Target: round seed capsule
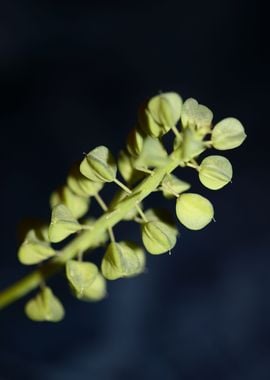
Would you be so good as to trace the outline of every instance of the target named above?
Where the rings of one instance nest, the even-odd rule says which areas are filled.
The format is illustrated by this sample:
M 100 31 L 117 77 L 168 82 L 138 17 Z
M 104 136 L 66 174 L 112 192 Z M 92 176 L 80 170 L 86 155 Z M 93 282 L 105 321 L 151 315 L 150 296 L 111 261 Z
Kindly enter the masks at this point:
M 148 109 L 155 122 L 161 127 L 163 134 L 167 132 L 177 123 L 180 118 L 182 106 L 182 100 L 180 96 L 176 93 L 172 92 L 167 92 L 169 93 L 164 93 L 156 96 L 150 99 L 148 103 Z
M 139 155 L 142 149 L 145 135 L 144 137 L 142 131 L 136 128 L 133 128 L 130 132 L 127 139 L 127 150 L 131 155 L 136 157 L 137 156 Z
M 108 148 L 104 146 L 99 146 L 88 153 L 82 162 L 80 166 L 80 170 L 83 175 L 89 179 L 93 181 L 100 182 L 110 182 L 114 181 L 116 177 L 117 167 L 114 158 Z
M 167 174 L 164 178 L 161 184 L 161 186 L 162 192 L 165 198 L 172 198 L 176 195 L 182 193 L 190 189 L 190 184 L 182 180 L 171 174 Z
M 212 132 L 212 141 L 213 147 L 219 150 L 227 150 L 235 148 L 241 145 L 246 138 L 246 136 L 244 128 L 240 121 L 235 118 L 230 117 L 224 119 L 217 124 L 215 126 Z
M 51 208 L 59 204 L 64 204 L 71 211 L 72 215 L 76 218 L 80 218 L 84 215 L 86 214 L 90 205 L 90 200 L 89 198 L 84 196 L 80 196 L 74 193 L 69 187 L 65 186 L 58 189 L 53 193 L 52 194 L 50 200 L 50 204 Z
M 77 195 L 81 196 L 82 197 L 87 198 L 96 194 L 100 191 L 103 185 L 102 182 L 95 182 L 90 180 L 81 174 L 79 170 L 79 168 L 76 164 L 71 170 L 67 178 L 67 184 L 70 190 Z
M 230 182 L 232 178 L 233 173 L 232 166 L 229 160 L 222 156 L 217 155 L 213 155 L 205 158 L 201 163 L 199 169 L 199 178 L 202 184 L 209 189 L 216 190 L 220 189 Z
M 25 306 L 25 312 L 28 317 L 29 318 L 34 321 L 40 321 L 56 322 L 60 321 L 64 318 L 65 312 L 63 306 L 58 298 L 54 295 L 52 291 L 49 287 L 46 287 L 39 292 L 36 297 L 32 298 Z
M 162 254 L 168 252 L 175 246 L 177 238 L 177 232 L 172 226 L 160 221 L 151 221 L 144 223 L 141 227 L 142 235 L 142 239 L 145 247 L 148 252 L 155 255 Z
M 101 267 L 102 273 L 105 278 L 109 280 L 113 280 L 124 277 L 129 277 L 141 273 L 144 269 L 143 251 L 137 246 L 133 243 L 127 242 L 111 242 L 108 246 L 102 261 Z
M 69 260 L 66 265 L 66 275 L 71 285 L 74 289 L 78 295 L 83 295 L 85 289 L 91 286 L 95 279 L 98 274 L 98 269 L 96 265 L 92 263 L 88 262 L 81 262 L 74 260 Z
M 176 206 L 176 213 L 179 220 L 184 226 L 192 230 L 199 230 L 203 228 L 210 223 L 214 216 L 214 210 L 212 205 L 209 200 L 202 196 L 198 194 L 190 193 L 184 193 L 177 199 Z
M 55 243 L 59 242 L 63 240 L 71 234 L 80 231 L 82 227 L 78 222 L 73 216 L 71 212 L 65 205 L 60 204 L 53 207 L 51 221 L 49 228 L 49 238 L 51 242 Z
M 25 239 L 19 249 L 18 254 L 19 261 L 23 264 L 28 265 L 36 264 L 51 257 L 55 255 L 55 252 L 48 242 L 37 237 L 35 230 L 30 230 L 27 234 Z
M 99 273 L 98 273 L 91 285 L 89 287 L 85 288 L 82 294 L 76 294 L 75 292 L 76 297 L 83 301 L 89 301 L 93 302 L 95 301 L 99 301 L 105 298 L 107 294 L 106 286 L 106 282 L 103 276 Z

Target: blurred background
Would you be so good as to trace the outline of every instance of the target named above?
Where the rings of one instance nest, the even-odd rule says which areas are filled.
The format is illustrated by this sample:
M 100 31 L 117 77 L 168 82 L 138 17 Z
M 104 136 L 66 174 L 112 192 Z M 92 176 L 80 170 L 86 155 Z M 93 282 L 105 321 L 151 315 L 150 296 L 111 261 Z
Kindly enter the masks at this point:
M 1 215 L 0 288 L 5 287 L 28 272 L 17 260 L 17 226 L 24 217 L 49 218 L 48 196 L 63 181 L 71 164 L 97 145 L 108 145 L 115 155 L 124 145 L 127 133 L 134 126 L 138 106 L 144 99 L 161 91 L 177 91 L 185 98 L 194 97 L 214 111 L 216 121 L 228 116 L 240 118 L 249 137 L 241 148 L 225 152 L 234 167 L 234 183 L 217 192 L 203 190 L 193 172 L 189 174 L 196 190 L 208 197 L 214 203 L 217 222 L 198 232 L 189 231 L 182 227 L 179 241 L 171 256 L 148 257 L 146 274 L 134 279 L 109 282 L 109 298 L 97 304 L 80 303 L 70 295 L 64 276 L 60 275 L 49 283 L 66 307 L 66 319 L 60 324 L 39 324 L 28 321 L 23 312 L 25 298 L 0 313 L 0 380 L 138 379 L 195 380 L 262 380 L 270 378 L 270 296 L 269 201 L 269 127 L 267 119 L 269 96 L 268 17 L 262 1 L 233 0 L 209 1 L 172 1 L 138 2 L 2 0 L 0 4 L 0 54 L 1 200 Z M 140 240 L 139 231 L 133 223 L 124 223 L 116 230 L 117 237 Z M 148 204 L 153 206 L 162 203 L 157 195 Z M 94 254 L 101 257 L 102 250 Z

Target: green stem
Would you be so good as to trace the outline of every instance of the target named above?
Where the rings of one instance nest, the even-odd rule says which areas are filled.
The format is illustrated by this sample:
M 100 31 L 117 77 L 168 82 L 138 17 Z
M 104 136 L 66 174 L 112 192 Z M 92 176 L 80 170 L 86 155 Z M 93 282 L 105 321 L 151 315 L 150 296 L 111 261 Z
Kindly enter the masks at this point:
M 21 298 L 40 285 L 43 280 L 46 280 L 61 270 L 67 261 L 75 257 L 79 252 L 88 250 L 97 236 L 101 234 L 107 229 L 111 228 L 123 219 L 124 216 L 140 202 L 155 190 L 160 184 L 165 174 L 172 172 L 179 164 L 176 152 L 173 152 L 170 157 L 170 160 L 162 167 L 154 169 L 153 174 L 147 177 L 133 189 L 131 194 L 126 197 L 115 205 L 113 210 L 105 212 L 95 223 L 90 230 L 83 231 L 76 237 L 62 250 L 60 255 L 52 259 L 46 263 L 6 289 L 0 292 L 0 309 L 4 308 L 10 304 Z

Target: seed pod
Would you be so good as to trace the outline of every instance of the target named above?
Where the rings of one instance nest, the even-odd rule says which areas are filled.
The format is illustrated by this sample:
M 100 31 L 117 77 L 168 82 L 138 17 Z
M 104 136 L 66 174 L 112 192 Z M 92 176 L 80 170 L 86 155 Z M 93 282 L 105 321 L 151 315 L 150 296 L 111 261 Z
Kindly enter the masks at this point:
M 147 135 L 154 137 L 161 137 L 164 133 L 162 128 L 155 122 L 148 109 L 147 108 L 147 104 L 145 103 L 139 108 L 138 117 L 138 126 L 140 130 Z
M 197 111 L 196 120 L 196 122 L 197 130 L 200 135 L 204 135 L 210 132 L 213 118 L 213 114 L 211 110 L 207 107 L 203 105 L 199 104 Z
M 88 153 L 87 155 L 81 163 L 80 168 L 81 173 L 86 177 L 91 180 L 97 182 L 113 182 L 116 177 L 117 167 L 114 158 L 108 148 L 104 146 L 99 146 Z
M 53 193 L 52 194 L 50 200 L 50 204 L 51 208 L 59 204 L 64 204 L 71 211 L 72 215 L 76 218 L 81 218 L 88 211 L 90 204 L 90 199 L 84 196 L 84 197 L 77 195 L 71 190 L 66 186 L 60 188 Z
M 24 241 L 20 247 L 18 252 L 18 256 L 19 260 L 22 264 L 29 265 L 36 264 L 51 257 L 55 255 L 55 252 L 48 242 L 37 237 L 36 230 L 30 230 L 27 235 Z
M 151 115 L 154 120 L 160 127 L 162 131 L 162 135 L 166 133 L 177 123 L 180 118 L 182 106 L 182 99 L 177 93 L 169 92 L 168 93 L 164 93 L 156 96 L 150 99 L 148 103 L 148 109 Z
M 134 166 L 134 157 L 132 157 L 124 151 L 122 149 L 119 154 L 118 162 L 118 166 L 120 174 L 121 174 L 124 179 L 128 184 L 132 184 L 141 178 L 142 178 L 143 174 L 135 169 Z
M 107 294 L 106 286 L 106 282 L 103 276 L 99 273 L 98 273 L 94 280 L 89 287 L 85 288 L 83 293 L 81 295 L 75 294 L 76 297 L 83 301 L 90 301 L 94 302 L 95 301 L 99 301 L 105 298 Z
M 66 265 L 66 275 L 71 285 L 75 289 L 77 296 L 82 296 L 85 290 L 86 289 L 91 286 L 98 274 L 98 269 L 96 265 L 92 263 L 88 262 L 81 262 L 74 260 L 69 260 Z
M 95 182 L 88 179 L 80 173 L 79 168 L 76 164 L 71 170 L 67 178 L 67 184 L 71 191 L 77 195 L 81 196 L 82 197 L 87 198 L 96 194 L 100 191 L 103 185 L 102 182 Z
M 142 239 L 145 247 L 148 252 L 155 255 L 165 253 L 171 250 L 175 246 L 177 238 L 177 231 L 170 225 L 160 221 L 156 220 L 157 221 L 151 221 L 144 223 L 141 227 L 142 235 Z
M 246 138 L 246 136 L 244 128 L 240 121 L 234 118 L 230 117 L 224 119 L 217 124 L 215 126 L 212 132 L 212 141 L 213 147 L 219 150 L 227 150 L 235 148 L 241 145 Z
M 139 169 L 140 168 L 158 167 L 162 165 L 167 161 L 168 155 L 160 140 L 152 137 L 148 135 L 145 139 L 142 150 L 140 154 L 136 160 L 134 162 L 134 167 Z
M 141 130 L 137 128 L 133 128 L 130 132 L 127 139 L 127 151 L 131 154 L 129 155 L 135 156 L 135 157 L 139 155 L 143 147 L 143 144 L 145 136 L 143 134 Z
M 60 321 L 64 318 L 65 312 L 63 307 L 59 299 L 54 295 L 52 291 L 49 287 L 46 287 L 39 292 L 36 297 L 32 298 L 25 306 L 25 312 L 28 317 L 29 318 L 34 321 L 40 321 L 56 322 Z
M 59 242 L 63 240 L 71 234 L 80 231 L 82 227 L 78 222 L 73 216 L 71 212 L 65 205 L 59 204 L 54 207 L 52 211 L 51 223 L 49 229 L 49 238 L 51 242 L 55 243 Z
M 233 173 L 231 164 L 229 160 L 225 157 L 216 155 L 212 155 L 205 158 L 201 163 L 199 169 L 199 178 L 202 184 L 206 187 L 213 190 L 217 190 L 222 188 L 231 181 Z
M 171 174 L 167 174 L 162 181 L 161 186 L 162 192 L 164 197 L 169 199 L 175 197 L 176 194 L 179 194 L 184 192 L 188 190 L 191 186 L 190 184 L 184 181 L 179 179 L 175 176 Z
M 101 266 L 102 273 L 105 278 L 109 280 L 113 280 L 118 279 L 124 277 L 128 277 L 136 275 L 140 273 L 144 270 L 144 254 L 142 249 L 137 246 L 133 243 L 122 241 L 124 242 L 111 242 L 107 248 L 106 252 L 103 258 Z
M 196 122 L 196 118 L 197 114 L 198 104 L 197 100 L 196 100 L 192 98 L 188 98 L 183 104 L 182 112 L 181 114 L 181 118 L 182 126 L 185 128 L 189 127 L 187 126 L 195 127 Z
M 207 199 L 202 196 L 198 194 L 190 193 L 186 193 L 181 195 L 177 200 L 176 205 L 176 213 L 179 220 L 184 226 L 192 230 L 199 230 L 203 228 L 210 223 L 214 216 L 214 212 L 212 204 Z
M 184 128 L 191 127 L 196 129 L 200 135 L 204 135 L 210 132 L 211 125 L 213 117 L 212 111 L 207 107 L 198 103 L 196 99 L 190 98 L 184 102 L 181 117 L 181 121 Z

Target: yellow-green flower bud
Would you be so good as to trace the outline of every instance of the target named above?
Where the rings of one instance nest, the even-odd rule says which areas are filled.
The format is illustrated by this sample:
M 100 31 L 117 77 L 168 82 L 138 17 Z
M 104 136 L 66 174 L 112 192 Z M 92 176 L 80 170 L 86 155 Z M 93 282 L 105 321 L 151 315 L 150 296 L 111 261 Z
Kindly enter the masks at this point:
M 89 287 L 85 288 L 83 294 L 79 295 L 75 293 L 76 297 L 83 301 L 89 301 L 93 302 L 95 301 L 99 301 L 105 298 L 107 294 L 106 286 L 106 282 L 103 276 L 99 273 L 98 273 L 94 280 Z
M 241 145 L 246 138 L 246 136 L 244 128 L 240 121 L 235 118 L 230 117 L 224 119 L 217 124 L 215 126 L 212 132 L 212 137 L 211 142 L 212 140 L 213 147 L 219 150 L 227 150 L 235 148 Z
M 169 93 L 164 93 L 156 96 L 150 99 L 148 103 L 148 109 L 151 115 L 155 122 L 159 125 L 162 130 L 162 134 L 166 133 L 177 123 L 180 118 L 182 106 L 182 100 L 180 96 L 176 93 L 172 92 L 167 92 Z
M 143 174 L 135 169 L 134 166 L 134 157 L 132 157 L 124 151 L 122 149 L 119 154 L 118 161 L 118 165 L 119 171 L 121 175 L 128 184 L 132 184 L 138 180 L 138 179 L 142 178 Z
M 88 198 L 90 196 L 92 196 L 98 193 L 101 189 L 103 185 L 102 182 L 95 182 L 90 180 L 81 174 L 78 166 L 74 166 L 71 170 L 67 178 L 67 184 L 70 189 L 77 195 Z
M 101 266 L 102 273 L 105 278 L 109 280 L 113 280 L 118 279 L 124 277 L 128 277 L 136 275 L 140 273 L 144 270 L 144 254 L 142 249 L 137 246 L 133 243 L 122 241 L 124 242 L 111 242 L 107 248 L 106 252 L 103 258 Z
M 53 193 L 52 194 L 50 200 L 50 204 L 51 208 L 59 204 L 64 204 L 71 211 L 72 215 L 76 218 L 80 218 L 84 215 L 86 214 L 90 205 L 90 199 L 85 197 L 86 196 L 80 196 L 74 193 L 69 187 L 65 186 L 61 188 L 60 188 Z
M 164 165 L 167 159 L 168 155 L 160 140 L 156 138 L 150 137 L 152 136 L 147 136 L 144 141 L 143 147 L 141 152 L 137 159 L 134 162 L 134 167 L 139 169 L 140 168 L 158 167 Z
M 59 242 L 63 240 L 70 235 L 77 232 L 81 230 L 82 227 L 74 217 L 69 209 L 65 205 L 59 204 L 52 209 L 52 214 L 51 221 L 49 229 L 49 238 L 51 242 L 55 243 Z
M 113 182 L 116 177 L 117 167 L 114 158 L 108 148 L 104 146 L 99 146 L 88 153 L 84 159 L 81 163 L 80 168 L 81 173 L 90 180 L 98 182 Z
M 150 221 L 142 224 L 141 228 L 142 232 L 142 239 L 145 247 L 148 252 L 155 255 L 162 254 L 168 252 L 175 246 L 177 238 L 177 232 L 172 226 L 160 221 L 156 220 L 157 221 Z
M 181 180 L 172 174 L 167 174 L 164 178 L 161 184 L 161 186 L 162 192 L 165 198 L 172 198 L 176 195 L 184 192 L 188 190 L 191 186 L 190 184 L 182 180 Z
M 196 99 L 190 98 L 184 102 L 181 117 L 181 121 L 184 128 L 190 127 L 192 128 L 196 128 L 199 134 L 202 135 L 209 133 L 213 117 L 213 112 L 207 107 L 198 103 Z
M 176 213 L 179 220 L 184 226 L 192 230 L 199 230 L 203 228 L 210 223 L 214 216 L 214 210 L 212 205 L 209 200 L 202 196 L 198 194 L 190 193 L 184 193 L 177 199 L 176 206 Z
M 77 296 L 83 296 L 84 291 L 93 283 L 98 274 L 98 269 L 96 265 L 92 263 L 88 262 L 81 262 L 74 260 L 69 260 L 66 265 L 66 275 L 71 285 L 76 292 Z
M 52 291 L 49 287 L 44 287 L 37 295 L 37 296 L 28 301 L 25 307 L 25 312 L 28 317 L 29 318 L 34 321 L 40 321 L 57 322 L 61 321 L 64 317 L 65 313 L 63 306 L 58 298 L 54 295 Z
M 199 169 L 199 178 L 202 184 L 209 189 L 216 190 L 220 189 L 230 182 L 232 178 L 233 173 L 232 166 L 229 160 L 222 156 L 217 155 L 213 155 L 205 158 L 201 163 Z
M 131 155 L 136 157 L 137 156 L 139 155 L 143 147 L 143 144 L 145 136 L 143 134 L 141 130 L 137 128 L 133 128 L 130 132 L 127 139 L 127 150 Z
M 28 265 L 36 264 L 51 257 L 55 255 L 55 252 L 48 242 L 37 237 L 35 230 L 30 230 L 27 234 L 25 239 L 19 249 L 18 254 L 19 261 L 23 264 Z

